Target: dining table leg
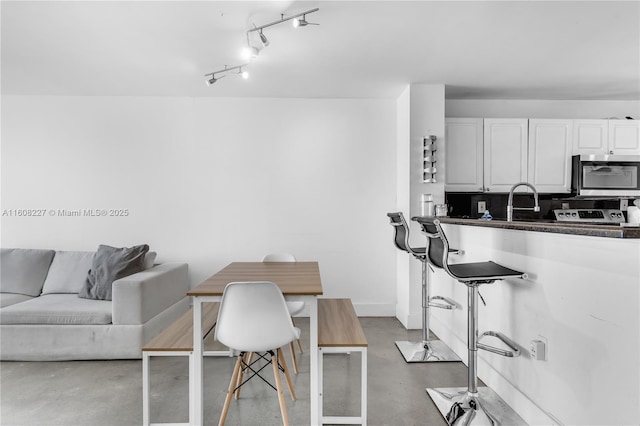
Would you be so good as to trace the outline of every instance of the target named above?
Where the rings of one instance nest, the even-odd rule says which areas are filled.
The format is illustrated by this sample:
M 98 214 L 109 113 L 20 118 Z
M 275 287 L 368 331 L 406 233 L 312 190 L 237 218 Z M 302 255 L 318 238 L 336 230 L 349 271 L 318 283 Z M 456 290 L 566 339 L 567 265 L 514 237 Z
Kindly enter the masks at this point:
M 190 419 L 191 425 L 198 426 L 203 425 L 203 350 L 202 329 L 202 300 L 195 296 L 193 299 L 193 387 L 193 393 L 190 399 L 190 412 L 193 414 Z
M 318 347 L 318 318 L 317 297 L 312 297 L 309 302 L 310 328 L 310 412 L 310 424 L 313 426 L 320 424 L 319 411 L 319 397 L 320 395 L 319 380 Z

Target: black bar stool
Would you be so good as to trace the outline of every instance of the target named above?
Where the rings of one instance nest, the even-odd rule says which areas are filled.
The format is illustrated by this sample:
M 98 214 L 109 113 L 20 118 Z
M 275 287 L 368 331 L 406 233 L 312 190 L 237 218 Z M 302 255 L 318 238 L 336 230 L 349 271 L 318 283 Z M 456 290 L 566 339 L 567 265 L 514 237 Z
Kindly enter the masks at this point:
M 453 301 L 441 296 L 430 296 L 430 288 L 427 267 L 426 247 L 415 248 L 409 246 L 409 228 L 401 212 L 387 214 L 395 231 L 394 242 L 397 248 L 411 254 L 422 263 L 422 341 L 395 341 L 396 345 L 405 359 L 407 363 L 424 362 L 462 361 L 443 341 L 429 339 L 429 326 L 430 306 L 445 309 L 451 309 L 456 305 Z
M 518 357 L 520 353 L 517 345 L 501 333 L 490 331 L 485 332 L 478 338 L 477 315 L 478 286 L 509 278 L 527 278 L 527 274 L 503 266 L 490 261 L 484 262 L 453 264 L 448 263 L 449 248 L 447 239 L 437 218 L 433 217 L 417 217 L 412 219 L 420 223 L 429 240 L 427 256 L 431 264 L 446 271 L 450 276 L 467 286 L 468 302 L 467 316 L 468 320 L 468 388 L 427 388 L 427 392 L 438 408 L 449 425 L 470 425 L 474 424 L 507 425 L 522 425 L 527 423 L 514 411 L 489 387 L 477 387 L 477 349 L 483 349 L 507 357 Z M 505 350 L 478 342 L 485 336 L 492 336 L 503 342 L 511 350 Z

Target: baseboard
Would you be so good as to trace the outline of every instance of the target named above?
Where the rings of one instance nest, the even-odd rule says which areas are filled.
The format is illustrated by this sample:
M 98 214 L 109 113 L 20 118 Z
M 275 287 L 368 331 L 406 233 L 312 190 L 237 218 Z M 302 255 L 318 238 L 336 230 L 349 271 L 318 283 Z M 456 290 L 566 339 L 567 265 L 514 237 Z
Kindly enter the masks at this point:
M 521 391 L 505 378 L 486 361 L 480 355 L 478 358 L 478 377 L 488 386 L 493 390 L 529 424 L 540 424 L 557 425 L 562 423 L 539 407 Z M 430 318 L 430 329 L 460 357 L 465 365 L 467 365 L 467 342 L 459 337 L 444 323 L 432 315 Z

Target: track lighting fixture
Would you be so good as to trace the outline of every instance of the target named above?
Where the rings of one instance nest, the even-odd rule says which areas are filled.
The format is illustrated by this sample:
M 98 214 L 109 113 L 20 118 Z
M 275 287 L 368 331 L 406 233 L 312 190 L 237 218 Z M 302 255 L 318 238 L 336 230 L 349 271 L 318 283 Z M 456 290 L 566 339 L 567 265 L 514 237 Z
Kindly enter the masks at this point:
M 269 41 L 263 32 L 263 29 L 291 20 L 293 20 L 293 26 L 297 28 L 297 27 L 310 25 L 318 25 L 320 24 L 311 23 L 306 20 L 306 15 L 316 12 L 320 9 L 316 8 L 293 15 L 285 18 L 283 13 L 281 16 L 281 19 L 270 23 L 258 26 L 254 24 L 254 28 L 247 30 L 247 46 L 256 48 L 249 43 L 249 33 L 254 32 L 258 32 L 259 37 L 263 47 L 269 46 Z M 256 53 L 253 57 L 257 57 Z
M 205 81 L 208 86 L 210 86 L 222 78 L 227 77 L 227 72 L 235 70 L 238 70 L 236 74 L 244 79 L 249 78 L 249 74 L 247 71 L 243 71 L 243 67 L 247 66 L 249 64 L 236 65 L 238 66 L 229 67 L 225 65 L 224 69 L 212 72 L 212 73 L 205 74 Z
M 246 33 L 246 45 L 242 50 L 242 56 L 246 61 L 250 61 L 258 56 L 263 48 L 269 46 L 269 40 L 263 32 L 264 29 L 293 19 L 293 26 L 297 28 L 309 25 L 320 25 L 306 21 L 306 15 L 319 11 L 319 7 L 284 18 L 282 13 L 280 20 L 259 26 L 253 25 L 254 28 L 249 29 Z M 225 68 L 205 75 L 207 85 L 212 85 L 221 78 L 226 76 L 226 72 L 234 70 L 238 70 L 236 74 L 246 80 L 249 76 L 248 72 L 241 69 L 249 64 L 245 63 L 232 67 L 225 66 Z M 252 32 L 257 32 L 260 42 L 252 44 L 250 36 Z

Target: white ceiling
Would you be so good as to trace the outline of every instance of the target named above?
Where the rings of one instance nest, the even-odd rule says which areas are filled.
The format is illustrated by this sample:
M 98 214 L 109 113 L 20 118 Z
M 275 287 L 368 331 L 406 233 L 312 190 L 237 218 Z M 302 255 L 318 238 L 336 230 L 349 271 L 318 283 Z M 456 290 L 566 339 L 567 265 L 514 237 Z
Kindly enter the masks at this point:
M 407 84 L 445 83 L 447 98 L 480 99 L 501 99 L 640 100 L 640 1 L 492 1 L 225 1 L 1 1 L 1 89 L 3 94 L 226 97 L 396 98 Z M 252 24 L 260 25 L 319 6 L 320 10 L 306 18 L 322 25 L 293 29 L 288 22 L 263 30 L 272 42 L 250 66 L 251 79 L 243 80 L 232 75 L 207 88 L 203 74 L 242 63 L 238 53 Z

